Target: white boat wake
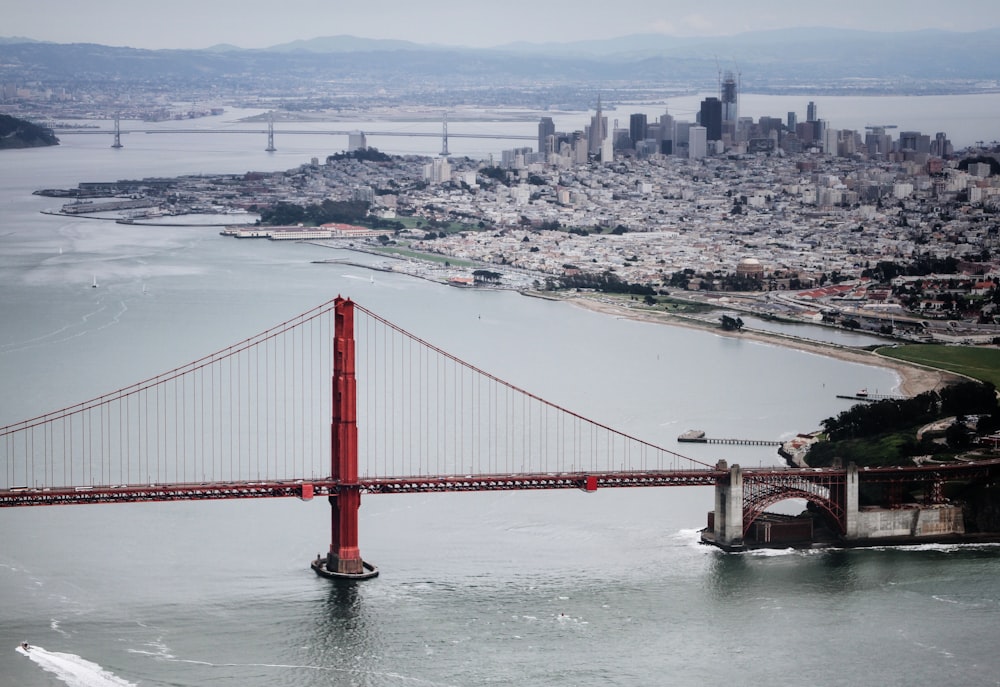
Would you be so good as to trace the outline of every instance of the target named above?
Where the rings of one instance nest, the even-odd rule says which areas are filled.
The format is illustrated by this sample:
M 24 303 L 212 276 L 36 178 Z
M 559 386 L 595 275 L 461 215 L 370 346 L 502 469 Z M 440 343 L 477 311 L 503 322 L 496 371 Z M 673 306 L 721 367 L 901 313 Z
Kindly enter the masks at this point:
M 32 645 L 27 649 L 19 645 L 16 651 L 33 661 L 42 669 L 53 674 L 60 680 L 71 687 L 135 687 L 135 684 L 116 676 L 103 668 L 99 665 L 74 654 L 48 651 L 38 646 Z

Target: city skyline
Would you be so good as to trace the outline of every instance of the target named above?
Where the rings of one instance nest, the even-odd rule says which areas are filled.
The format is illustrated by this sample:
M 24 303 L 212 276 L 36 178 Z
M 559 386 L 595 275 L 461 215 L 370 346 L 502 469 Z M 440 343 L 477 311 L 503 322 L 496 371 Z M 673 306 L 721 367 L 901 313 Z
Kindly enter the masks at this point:
M 719 37 L 754 31 L 808 27 L 820 27 L 888 32 L 936 29 L 967 32 L 1000 27 L 1000 5 L 992 0 L 957 0 L 949 5 L 949 13 L 942 17 L 939 3 L 929 0 L 886 0 L 876 4 L 854 0 L 842 0 L 836 13 L 787 0 L 766 0 L 747 13 L 744 1 L 720 0 L 707 12 L 686 4 L 636 0 L 626 13 L 611 5 L 595 6 L 582 13 L 572 0 L 556 0 L 541 4 L 516 0 L 500 5 L 470 4 L 453 0 L 432 0 L 416 5 L 395 0 L 335 8 L 319 0 L 291 0 L 280 6 L 253 0 L 206 3 L 182 0 L 167 4 L 104 0 L 98 4 L 69 4 L 61 0 L 39 0 L 35 3 L 15 5 L 5 11 L 3 36 L 62 43 L 88 43 L 154 49 L 199 49 L 227 43 L 243 48 L 260 48 L 319 37 L 343 35 L 451 46 L 494 47 L 518 42 L 561 43 L 652 33 L 678 37 Z

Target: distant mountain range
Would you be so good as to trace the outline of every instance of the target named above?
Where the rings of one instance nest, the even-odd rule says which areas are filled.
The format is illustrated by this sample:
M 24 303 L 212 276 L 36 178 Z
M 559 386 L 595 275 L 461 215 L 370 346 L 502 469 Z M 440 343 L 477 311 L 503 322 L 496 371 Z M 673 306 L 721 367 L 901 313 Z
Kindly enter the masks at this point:
M 427 78 L 438 84 L 458 84 L 484 80 L 504 87 L 527 82 L 565 82 L 598 86 L 622 81 L 685 84 L 694 89 L 716 83 L 720 69 L 740 72 L 744 90 L 791 91 L 811 86 L 859 90 L 870 88 L 900 92 L 938 91 L 944 81 L 969 90 L 1000 85 L 1000 29 L 963 33 L 934 30 L 890 33 L 866 31 L 807 28 L 746 33 L 727 37 L 681 38 L 655 34 L 642 34 L 609 39 L 559 43 L 513 43 L 486 49 L 338 36 L 302 40 L 261 49 L 244 49 L 225 44 L 201 50 L 147 50 L 86 44 L 55 44 L 19 38 L 0 38 L 0 82 L 21 79 L 126 81 L 152 79 L 175 81 L 259 78 L 291 81 L 352 78 L 375 86 Z

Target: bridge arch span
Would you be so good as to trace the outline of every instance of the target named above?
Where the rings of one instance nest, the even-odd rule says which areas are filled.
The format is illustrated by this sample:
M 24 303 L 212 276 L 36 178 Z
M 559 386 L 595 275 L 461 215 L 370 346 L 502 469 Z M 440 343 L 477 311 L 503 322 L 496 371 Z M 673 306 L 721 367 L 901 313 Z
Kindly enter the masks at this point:
M 743 535 L 746 536 L 756 519 L 762 515 L 769 506 L 788 499 L 802 499 L 815 505 L 837 529 L 840 535 L 846 532 L 846 514 L 843 498 L 838 498 L 844 486 L 843 480 L 824 474 L 816 477 L 787 473 L 783 476 L 770 475 L 765 478 L 761 478 L 745 475 L 743 501 Z
M 744 509 L 744 537 L 746 536 L 756 519 L 763 515 L 768 507 L 785 500 L 794 499 L 802 499 L 817 506 L 821 512 L 828 516 L 828 520 L 831 524 L 835 524 L 838 529 L 838 534 L 842 534 L 846 531 L 843 516 L 843 509 L 829 499 L 804 491 L 790 489 L 777 492 L 765 499 L 757 502 L 752 506 Z

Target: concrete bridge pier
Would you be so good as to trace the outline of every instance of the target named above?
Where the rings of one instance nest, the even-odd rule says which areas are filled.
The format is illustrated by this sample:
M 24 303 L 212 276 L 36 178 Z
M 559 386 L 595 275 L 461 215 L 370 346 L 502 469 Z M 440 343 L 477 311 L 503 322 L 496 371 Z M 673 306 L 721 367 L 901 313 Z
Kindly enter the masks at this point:
M 734 464 L 729 470 L 728 476 L 717 481 L 715 491 L 714 535 L 716 544 L 723 548 L 742 548 L 744 544 L 743 535 L 743 511 L 744 499 L 742 470 L 738 464 Z M 727 470 L 727 462 L 721 459 L 715 467 L 720 470 Z
M 843 497 L 844 519 L 844 538 L 848 540 L 859 538 L 859 476 L 857 464 L 853 463 L 848 463 Z

